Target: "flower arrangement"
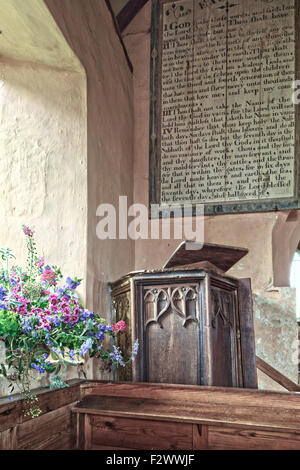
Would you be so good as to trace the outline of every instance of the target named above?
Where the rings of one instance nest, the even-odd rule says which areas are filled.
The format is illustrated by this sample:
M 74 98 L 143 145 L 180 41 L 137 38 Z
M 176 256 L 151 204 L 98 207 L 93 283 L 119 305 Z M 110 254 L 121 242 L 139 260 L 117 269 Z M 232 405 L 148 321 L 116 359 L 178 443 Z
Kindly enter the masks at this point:
M 25 271 L 19 266 L 9 266 L 14 256 L 9 248 L 1 248 L 0 255 L 4 265 L 0 270 L 0 338 L 5 346 L 5 360 L 0 363 L 0 374 L 9 380 L 11 394 L 17 385 L 23 394 L 25 406 L 24 413 L 36 418 L 40 413 L 37 397 L 31 393 L 30 382 L 36 371 L 40 374 L 48 373 L 50 378 L 50 389 L 68 386 L 60 377 L 68 365 L 83 365 L 86 357 L 94 357 L 122 367 L 135 358 L 138 351 L 138 340 L 134 346 L 130 357 L 126 362 L 120 349 L 113 344 L 111 349 L 104 348 L 104 340 L 106 336 L 113 340 L 121 331 L 126 331 L 126 323 L 121 321 L 114 325 L 107 325 L 104 319 L 95 313 L 84 308 L 76 291 L 82 279 L 67 277 L 62 286 L 63 275 L 58 267 L 46 265 L 44 258 L 38 257 L 33 231 L 28 226 L 23 226 L 27 244 L 27 265 Z

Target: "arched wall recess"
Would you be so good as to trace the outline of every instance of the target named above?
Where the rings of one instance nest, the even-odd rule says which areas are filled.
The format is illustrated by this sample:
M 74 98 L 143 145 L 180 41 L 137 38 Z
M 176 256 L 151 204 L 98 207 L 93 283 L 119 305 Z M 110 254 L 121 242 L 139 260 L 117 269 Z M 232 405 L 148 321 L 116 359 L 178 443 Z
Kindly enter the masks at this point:
M 16 257 L 18 265 L 26 266 L 26 244 L 21 231 L 22 224 L 28 225 L 35 230 L 38 253 L 45 258 L 47 264 L 60 266 L 63 274 L 86 279 L 86 257 L 82 255 L 87 243 L 87 130 L 86 79 L 85 70 L 65 39 L 49 11 L 42 0 L 0 0 L 1 35 L 0 48 L 0 77 L 1 81 L 0 100 L 0 179 L 2 191 L 0 210 L 1 229 L 0 234 L 0 246 L 9 246 Z M 32 386 L 48 386 L 48 378 L 39 376 L 37 380 L 32 381 Z M 0 396 L 9 393 L 4 379 L 0 384 Z M 65 380 L 78 376 L 76 369 L 66 372 Z M 78 289 L 81 297 L 85 303 L 85 283 Z
M 273 287 L 290 287 L 290 270 L 292 261 L 296 250 L 300 240 L 300 210 L 294 210 L 292 211 L 285 211 L 278 213 L 277 219 L 272 232 L 272 246 L 273 268 Z

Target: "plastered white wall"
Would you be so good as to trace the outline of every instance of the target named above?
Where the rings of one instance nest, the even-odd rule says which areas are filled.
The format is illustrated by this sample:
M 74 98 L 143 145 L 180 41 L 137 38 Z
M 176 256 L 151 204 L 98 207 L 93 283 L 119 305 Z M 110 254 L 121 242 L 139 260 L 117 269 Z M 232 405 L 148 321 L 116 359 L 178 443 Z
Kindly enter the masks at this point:
M 9 246 L 17 258 L 16 263 L 26 267 L 26 241 L 21 229 L 22 224 L 30 225 L 36 232 L 36 240 L 39 253 L 44 256 L 47 263 L 59 266 L 65 276 L 77 276 L 86 280 L 87 194 L 86 82 L 84 73 L 59 70 L 36 64 L 5 61 L 0 64 L 0 247 Z M 85 281 L 79 289 L 80 297 L 85 301 Z M 70 370 L 68 377 L 77 376 L 77 370 Z M 6 390 L 5 383 L 2 382 L 2 395 Z

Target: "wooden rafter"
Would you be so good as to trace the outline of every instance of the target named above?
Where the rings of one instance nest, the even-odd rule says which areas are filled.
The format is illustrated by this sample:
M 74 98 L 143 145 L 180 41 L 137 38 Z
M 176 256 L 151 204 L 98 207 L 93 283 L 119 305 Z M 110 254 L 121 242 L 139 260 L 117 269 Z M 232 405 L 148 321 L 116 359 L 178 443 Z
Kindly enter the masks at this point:
M 149 0 L 129 0 L 127 4 L 125 6 L 120 12 L 117 16 L 117 21 L 119 28 L 120 32 L 122 33 L 138 13 L 144 6 Z

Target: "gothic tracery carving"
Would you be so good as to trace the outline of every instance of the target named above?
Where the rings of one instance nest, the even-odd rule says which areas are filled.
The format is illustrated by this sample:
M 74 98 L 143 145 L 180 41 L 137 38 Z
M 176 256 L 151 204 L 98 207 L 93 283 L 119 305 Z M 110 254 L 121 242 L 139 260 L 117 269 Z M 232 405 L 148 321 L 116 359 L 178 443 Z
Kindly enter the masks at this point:
M 189 320 L 198 322 L 196 313 L 197 311 L 197 304 L 199 297 L 196 287 L 192 286 L 173 286 L 166 288 L 154 288 L 147 290 L 144 296 L 144 300 L 145 304 L 151 305 L 153 310 L 153 315 L 151 319 L 146 320 L 146 326 L 153 322 L 158 323 L 162 329 L 161 319 L 164 314 L 169 311 L 179 316 L 183 321 L 182 325 L 184 328 Z

